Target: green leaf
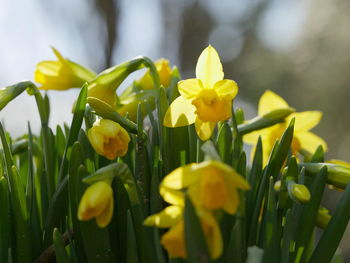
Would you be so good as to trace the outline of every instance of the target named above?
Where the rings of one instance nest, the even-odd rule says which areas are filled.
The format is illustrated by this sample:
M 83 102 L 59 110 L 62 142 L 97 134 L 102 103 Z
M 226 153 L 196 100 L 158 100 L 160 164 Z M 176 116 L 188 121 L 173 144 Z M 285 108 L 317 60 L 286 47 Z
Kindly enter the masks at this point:
M 236 218 L 235 224 L 232 228 L 228 245 L 226 251 L 226 255 L 225 262 L 228 263 L 235 262 L 239 263 L 243 263 L 244 262 L 244 258 L 242 254 L 242 253 L 245 249 L 245 244 L 243 244 L 242 237 L 244 229 L 243 224 L 242 226 L 241 220 Z M 226 230 L 225 228 L 224 231 Z
M 7 181 L 5 177 L 1 176 L 0 181 L 0 217 L 1 221 L 0 228 L 0 262 L 8 262 L 8 252 L 10 243 L 11 225 L 10 217 L 9 196 L 9 190 Z
M 303 205 L 301 214 L 297 229 L 298 229 L 298 233 L 296 236 L 296 249 L 297 253 L 300 250 L 304 251 L 303 255 L 304 259 L 306 256 L 305 251 L 306 253 L 306 248 L 309 243 L 315 224 L 317 215 L 325 188 L 327 177 L 327 169 L 325 166 L 316 177 L 310 189 L 311 198 L 309 202 Z
M 132 175 L 128 167 L 125 163 L 119 162 L 117 163 L 112 163 L 99 169 L 94 173 L 88 176 L 83 179 L 83 182 L 88 184 L 92 184 L 99 181 L 112 181 L 114 177 L 119 177 L 123 183 L 124 184 L 130 184 L 130 185 L 134 184 L 134 180 Z
M 137 245 L 135 235 L 135 231 L 133 226 L 132 219 L 130 212 L 131 211 L 127 211 L 127 224 L 126 249 L 126 262 L 129 263 L 137 263 L 139 262 L 138 258 Z
M 54 244 L 55 252 L 57 263 L 67 263 L 71 262 L 67 253 L 65 249 L 65 246 L 62 239 L 61 234 L 57 228 L 55 228 L 53 232 L 53 240 Z
M 239 133 L 243 135 L 251 132 L 254 131 L 269 127 L 278 123 L 283 122 L 285 118 L 295 111 L 293 108 L 288 108 L 284 109 L 280 109 L 272 111 L 262 116 L 258 116 L 251 120 L 250 120 L 245 123 L 238 126 L 238 129 Z
M 77 216 L 78 207 L 80 200 L 79 198 L 82 194 L 83 190 L 85 187 L 81 180 L 80 174 L 80 170 L 84 170 L 83 164 L 84 162 L 84 156 L 82 146 L 78 141 L 73 144 L 71 155 L 71 159 L 69 163 L 68 186 L 69 193 L 70 213 L 71 221 L 73 226 L 75 238 L 76 246 L 76 251 L 81 261 L 86 261 L 84 248 L 84 244 Z
M 280 255 L 279 254 L 279 247 L 280 237 L 278 234 L 278 225 L 276 207 L 276 198 L 274 188 L 274 181 L 272 177 L 270 177 L 268 194 L 266 212 L 265 210 L 264 231 L 264 251 L 263 262 L 271 263 L 274 262 L 278 263 Z
M 77 100 L 74 110 L 73 117 L 69 131 L 69 136 L 68 134 L 67 142 L 62 160 L 60 168 L 59 181 L 60 183 L 66 175 L 68 167 L 67 157 L 67 153 L 69 149 L 78 138 L 79 132 L 81 128 L 84 116 L 85 109 L 86 105 L 87 91 L 87 84 L 84 84 L 82 87 Z
M 219 154 L 221 158 L 225 163 L 230 165 L 232 162 L 232 143 L 233 139 L 231 129 L 227 122 L 223 122 L 219 129 L 218 136 L 216 142 L 218 149 Z
M 209 254 L 208 248 L 201 224 L 199 219 L 196 213 L 195 208 L 189 198 L 190 197 L 186 197 L 185 204 L 184 220 L 185 226 L 185 240 L 187 256 L 187 263 L 195 263 L 202 262 L 200 263 L 212 262 Z
M 32 87 L 34 84 L 30 81 L 23 81 L 16 84 L 0 89 L 0 111 L 11 101 L 17 97 L 19 95 L 25 90 L 29 87 Z
M 73 117 L 65 149 L 60 168 L 58 181 L 58 185 L 50 201 L 45 224 L 45 244 L 49 244 L 52 236 L 51 235 L 53 228 L 59 226 L 61 221 L 63 221 L 65 213 L 67 209 L 68 183 L 67 177 L 68 167 L 67 153 L 72 146 L 74 142 L 78 139 L 78 135 L 81 128 L 82 123 L 85 109 L 87 92 L 87 84 L 84 84 L 80 92 L 77 102 L 75 106 Z
M 123 117 L 111 107 L 106 103 L 96 98 L 92 97 L 87 97 L 87 101 L 92 108 L 94 109 L 95 113 L 105 119 L 108 119 L 118 123 L 129 132 L 136 134 L 137 134 L 137 125 L 133 122 Z
M 350 182 L 346 187 L 341 198 L 329 223 L 322 235 L 308 263 L 330 262 L 331 261 L 342 238 L 345 232 L 345 230 L 350 218 Z
M 159 142 L 161 151 L 161 159 L 163 160 L 166 171 L 165 172 L 166 174 L 170 172 L 170 147 L 169 128 L 165 127 L 163 124 L 164 117 L 169 106 L 168 100 L 166 94 L 164 87 L 160 87 L 158 97 L 157 103 L 158 123 L 159 136 L 160 138 Z
M 141 111 L 141 103 L 138 107 L 137 120 L 138 132 L 136 137 L 135 156 L 135 178 L 138 183 L 143 200 L 146 206 L 146 200 L 149 200 L 150 196 L 150 186 L 151 180 L 150 169 L 149 165 L 147 149 L 146 150 L 147 139 L 144 135 L 143 126 L 143 119 Z
M 260 137 L 259 137 L 255 151 L 251 169 L 248 175 L 248 181 L 251 187 L 251 190 L 246 192 L 246 203 L 247 203 L 246 207 L 247 229 L 249 229 L 255 204 L 255 202 L 257 195 L 260 183 L 263 177 L 262 162 L 262 142 Z
M 10 199 L 11 203 L 12 213 L 14 221 L 14 228 L 16 240 L 16 244 L 15 253 L 17 259 L 24 263 L 32 261 L 32 254 L 31 239 L 29 223 L 29 212 L 27 206 L 24 188 L 22 184 L 20 176 L 17 169 L 13 164 L 12 157 L 9 146 L 7 142 L 6 137 L 2 126 L 0 122 L 0 135 L 6 162 L 7 177 L 11 191 Z

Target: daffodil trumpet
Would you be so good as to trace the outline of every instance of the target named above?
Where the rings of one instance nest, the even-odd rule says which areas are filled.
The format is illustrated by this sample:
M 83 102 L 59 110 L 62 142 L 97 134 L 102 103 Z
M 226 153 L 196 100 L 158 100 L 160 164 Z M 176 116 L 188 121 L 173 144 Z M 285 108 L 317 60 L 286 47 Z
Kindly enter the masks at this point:
M 98 119 L 93 125 L 87 132 L 87 136 L 91 145 L 98 154 L 102 155 L 111 160 L 113 160 L 119 156 L 123 156 L 127 153 L 128 149 L 128 145 L 130 141 L 130 137 L 126 130 L 117 123 L 107 119 Z
M 54 53 L 58 60 L 56 61 L 43 61 L 38 63 L 34 75 L 35 81 L 40 84 L 41 84 L 40 89 L 47 90 L 64 90 L 72 88 L 79 88 L 86 82 L 88 82 L 95 78 L 96 74 L 92 71 L 70 60 L 63 57 L 58 50 L 52 47 Z
M 99 181 L 88 187 L 85 191 L 80 201 L 78 209 L 78 219 L 82 221 L 86 221 L 95 218 L 98 226 L 102 228 L 107 226 L 111 220 L 113 214 L 114 204 L 113 191 L 110 185 L 110 182 L 103 181 Z

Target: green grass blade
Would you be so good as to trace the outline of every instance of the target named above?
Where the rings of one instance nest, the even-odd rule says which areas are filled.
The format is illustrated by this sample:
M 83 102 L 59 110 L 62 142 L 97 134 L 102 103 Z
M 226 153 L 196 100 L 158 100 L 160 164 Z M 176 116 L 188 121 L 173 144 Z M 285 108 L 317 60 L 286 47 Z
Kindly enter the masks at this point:
M 10 216 L 10 212 L 9 187 L 6 178 L 2 176 L 0 179 L 0 218 L 1 223 L 0 226 L 0 262 L 8 262 L 8 252 L 10 243 L 10 235 L 12 234 L 11 229 Z
M 35 85 L 30 81 L 23 81 L 16 84 L 0 89 L 0 111 L 11 101 L 17 97 L 19 95 L 25 90 L 29 87 L 31 87 Z
M 208 262 L 212 262 L 209 253 L 208 248 L 204 234 L 201 225 L 200 221 L 196 213 L 195 208 L 192 203 L 188 197 L 186 197 L 185 206 L 184 219 L 185 227 L 185 240 L 187 256 L 187 263 L 196 263 L 201 262 L 205 263 Z
M 16 244 L 15 253 L 17 260 L 24 263 L 32 261 L 32 256 L 31 237 L 29 223 L 29 212 L 27 206 L 24 188 L 21 181 L 17 168 L 13 164 L 12 157 L 8 143 L 2 126 L 0 122 L 0 135 L 4 153 L 5 157 L 6 167 L 9 184 L 11 193 L 10 197 L 13 219 L 14 217 L 14 227 Z
M 343 193 L 342 197 L 338 204 L 334 213 L 327 227 L 321 237 L 308 263 L 330 262 L 334 255 L 344 233 L 347 225 L 350 218 L 350 182 L 345 189 Z
M 279 241 L 280 241 L 278 233 L 279 232 L 277 228 L 279 227 L 277 219 L 276 202 L 276 195 L 274 189 L 274 181 L 272 177 L 270 177 L 268 194 L 267 201 L 267 210 L 265 211 L 264 230 L 264 251 L 263 262 L 270 263 L 279 263 Z
M 273 125 L 284 121 L 285 118 L 289 116 L 293 111 L 294 113 L 294 109 L 290 108 L 285 108 L 287 109 L 281 109 L 272 111 L 262 116 L 258 116 L 253 119 L 246 122 L 246 123 L 238 125 L 238 129 L 239 133 L 243 135 L 251 132 L 254 131 L 269 127 Z
M 218 135 L 216 141 L 216 146 L 217 144 L 219 154 L 221 158 L 226 164 L 230 165 L 232 162 L 232 143 L 233 139 L 232 134 L 230 127 L 227 122 L 223 122 L 219 129 Z
M 65 249 L 65 246 L 62 239 L 61 234 L 57 228 L 55 228 L 53 234 L 53 238 L 55 253 L 57 263 L 69 263 L 71 262 L 67 253 Z
M 316 177 L 310 189 L 311 198 L 309 202 L 303 205 L 302 209 L 302 213 L 298 225 L 298 235 L 296 235 L 296 251 L 302 250 L 304 251 L 303 255 L 304 259 L 306 257 L 305 250 L 310 240 L 315 225 L 317 214 L 319 209 L 326 183 L 327 177 L 327 169 L 325 166 Z

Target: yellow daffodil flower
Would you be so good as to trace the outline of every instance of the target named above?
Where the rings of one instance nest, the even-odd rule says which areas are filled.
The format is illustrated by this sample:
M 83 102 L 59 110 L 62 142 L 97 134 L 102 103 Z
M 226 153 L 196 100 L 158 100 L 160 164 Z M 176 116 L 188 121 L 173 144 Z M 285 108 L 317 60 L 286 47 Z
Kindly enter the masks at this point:
M 210 138 L 212 134 L 217 122 L 226 120 L 231 117 L 232 107 L 232 102 L 238 91 L 238 86 L 233 80 L 223 79 L 224 75 L 221 62 L 217 52 L 212 46 L 208 46 L 201 54 L 198 60 L 196 68 L 196 78 L 184 80 L 178 83 L 178 89 L 181 95 L 175 99 L 166 112 L 163 124 L 168 127 L 177 127 L 189 125 L 195 123 L 195 127 L 198 135 L 202 140 L 206 140 Z
M 237 189 L 248 190 L 250 187 L 247 181 L 237 173 L 234 169 L 227 165 L 217 161 L 210 160 L 200 163 L 194 163 L 180 167 L 176 169 L 164 178 L 160 186 L 160 191 L 163 196 L 166 195 L 168 200 L 177 199 L 181 199 L 181 196 L 172 194 L 174 190 L 188 189 L 192 202 L 197 206 L 210 210 L 224 209 L 228 214 L 233 214 L 236 212 L 239 202 L 239 197 Z
M 322 145 L 323 149 L 327 151 L 327 145 L 324 140 L 313 133 L 309 131 L 319 123 L 322 117 L 322 113 L 318 111 L 307 111 L 303 112 L 298 112 L 290 114 L 283 123 L 280 123 L 270 127 L 247 134 L 243 138 L 244 142 L 252 145 L 256 145 L 259 135 L 263 142 L 263 161 L 265 165 L 269 155 L 276 140 L 281 138 L 283 133 L 292 119 L 295 118 L 294 134 L 291 146 L 293 155 L 297 155 L 302 150 L 312 153 L 316 150 L 319 145 Z M 267 90 L 262 96 L 259 101 L 258 111 L 258 115 L 261 116 L 273 110 L 279 109 L 290 108 L 286 101 L 272 91 Z M 251 151 L 255 153 L 255 148 Z
M 147 226 L 155 226 L 161 228 L 170 228 L 161 238 L 161 243 L 172 258 L 186 258 L 185 235 L 183 214 L 184 206 L 183 193 L 175 190 L 172 193 L 178 192 L 177 195 L 183 197 L 178 199 L 167 199 L 170 200 L 171 205 L 160 212 L 150 216 L 143 222 Z M 198 215 L 206 240 L 211 258 L 214 259 L 218 258 L 222 254 L 223 248 L 223 243 L 220 228 L 215 218 L 210 211 L 196 207 L 197 217 Z
M 107 119 L 101 119 L 96 121 L 93 125 L 93 127 L 88 130 L 87 135 L 90 142 L 95 151 L 99 154 L 102 155 L 111 160 L 114 160 L 118 156 L 123 156 L 127 153 L 128 149 L 128 144 L 130 141 L 129 135 L 126 130 L 117 123 Z
M 58 60 L 56 61 L 43 61 L 37 64 L 36 69 L 34 76 L 36 82 L 40 83 L 42 85 L 39 89 L 48 90 L 64 90 L 72 88 L 80 88 L 84 83 L 89 81 L 93 79 L 96 75 L 95 73 L 84 67 L 76 63 L 64 58 L 55 48 L 52 48 L 54 53 Z
M 87 188 L 82 197 L 79 205 L 78 212 L 78 219 L 82 221 L 86 221 L 96 217 L 96 222 L 99 227 L 104 227 L 108 225 L 111 220 L 113 213 L 114 206 L 113 191 L 111 187 L 107 182 L 100 181 L 93 184 Z
M 160 80 L 160 84 L 164 86 L 164 87 L 168 87 L 170 83 L 172 71 L 170 64 L 168 60 L 162 58 L 154 62 L 156 68 L 159 75 Z M 149 70 L 147 70 L 147 71 L 139 81 L 140 88 L 144 90 L 154 89 L 154 86 L 152 78 Z

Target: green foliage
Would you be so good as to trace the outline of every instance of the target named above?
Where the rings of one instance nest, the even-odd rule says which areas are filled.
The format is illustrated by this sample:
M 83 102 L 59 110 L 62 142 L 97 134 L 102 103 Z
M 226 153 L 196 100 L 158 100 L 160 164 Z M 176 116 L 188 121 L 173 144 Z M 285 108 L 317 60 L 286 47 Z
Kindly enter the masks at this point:
M 32 82 L 21 82 L 0 91 L 0 110 L 24 90 L 35 97 L 41 122 L 41 132 L 33 135 L 29 124 L 27 134 L 17 139 L 7 134 L 0 123 L 1 150 L 0 155 L 0 261 L 15 263 L 32 262 L 39 258 L 45 258 L 45 253 L 53 247 L 56 262 L 134 262 L 146 263 L 209 262 L 227 263 L 262 262 L 276 263 L 331 262 L 350 217 L 350 168 L 337 164 L 324 163 L 324 151 L 320 146 L 313 155 L 307 154 L 292 156 L 291 146 L 293 142 L 294 118 L 289 124 L 280 139 L 276 141 L 267 163 L 263 163 L 264 140 L 260 137 L 251 157 L 246 153 L 243 142 L 244 135 L 283 122 L 295 109 L 289 108 L 274 111 L 245 122 L 243 109 L 234 110 L 230 121 L 220 122 L 210 140 L 203 142 L 197 137 L 194 125 L 171 129 L 163 125 L 163 119 L 170 103 L 179 95 L 176 84 L 180 78 L 177 69 L 173 70 L 170 88 L 160 86 L 156 68 L 149 59 L 142 57 L 120 65 L 100 74 L 99 82 L 110 77 L 108 72 L 116 73 L 118 86 L 131 72 L 143 67 L 149 67 L 154 83 L 154 103 L 138 104 L 136 123 L 119 114 L 107 104 L 95 98 L 88 98 L 88 84 L 83 85 L 74 107 L 73 119 L 70 126 L 57 126 L 53 131 L 49 126 L 50 106 L 48 96 L 41 93 Z M 215 260 L 211 258 L 205 232 L 200 220 L 200 216 L 190 198 L 186 195 L 183 218 L 185 231 L 184 236 L 187 260 L 170 258 L 161 246 L 163 230 L 143 226 L 145 218 L 160 211 L 167 206 L 159 195 L 159 185 L 167 174 L 180 166 L 205 160 L 214 160 L 223 162 L 232 167 L 250 183 L 250 191 L 239 191 L 240 206 L 234 216 L 216 210 L 214 216 L 220 225 L 224 244 L 222 256 Z M 117 122 L 131 134 L 131 141 L 126 155 L 111 161 L 97 154 L 90 145 L 86 133 L 98 116 Z M 114 208 L 113 219 L 107 227 L 99 228 L 94 220 L 79 221 L 77 216 L 80 200 L 87 187 L 99 181 L 110 182 L 114 193 Z M 327 183 L 345 190 L 332 218 L 322 234 L 319 243 L 313 238 L 323 193 Z M 309 202 L 301 203 L 293 195 L 291 187 L 296 184 L 306 185 L 311 195 Z M 83 128 L 84 116 L 87 129 Z M 333 261 L 339 260 L 339 255 Z

